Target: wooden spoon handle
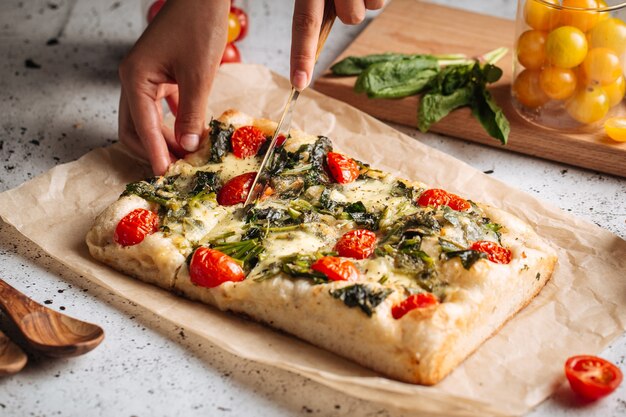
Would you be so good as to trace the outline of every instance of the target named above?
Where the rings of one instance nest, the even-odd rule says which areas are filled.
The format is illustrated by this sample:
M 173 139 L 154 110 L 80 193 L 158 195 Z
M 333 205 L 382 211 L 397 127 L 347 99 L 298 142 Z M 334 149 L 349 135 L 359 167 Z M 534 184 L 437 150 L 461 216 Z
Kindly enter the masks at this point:
M 327 39 L 334 22 L 336 18 L 336 12 L 334 0 L 325 0 L 324 13 L 322 23 L 318 40 L 317 48 L 315 58 L 316 62 Z
M 14 374 L 20 371 L 27 364 L 27 355 L 16 345 L 0 330 L 0 376 Z

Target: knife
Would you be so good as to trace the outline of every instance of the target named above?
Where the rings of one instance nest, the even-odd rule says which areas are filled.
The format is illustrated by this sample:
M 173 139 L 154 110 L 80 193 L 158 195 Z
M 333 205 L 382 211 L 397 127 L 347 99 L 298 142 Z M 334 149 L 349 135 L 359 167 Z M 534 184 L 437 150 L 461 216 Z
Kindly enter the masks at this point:
M 246 211 L 253 206 L 263 194 L 267 187 L 271 178 L 270 168 L 276 146 L 280 136 L 288 137 L 291 124 L 292 115 L 300 92 L 292 86 L 291 91 L 277 127 L 273 135 L 266 153 L 246 199 L 244 206 Z M 324 13 L 319 36 L 315 58 L 316 62 L 329 34 L 336 17 L 336 12 L 334 4 L 334 0 L 325 0 L 324 9 Z

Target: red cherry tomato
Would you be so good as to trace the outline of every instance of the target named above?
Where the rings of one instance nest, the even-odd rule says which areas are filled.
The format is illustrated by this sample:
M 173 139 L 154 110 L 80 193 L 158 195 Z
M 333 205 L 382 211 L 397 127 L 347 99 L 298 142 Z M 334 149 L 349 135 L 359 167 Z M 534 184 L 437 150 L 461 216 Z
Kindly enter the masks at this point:
M 238 18 L 241 28 L 238 37 L 234 40 L 235 42 L 243 39 L 247 35 L 248 29 L 248 17 L 246 13 L 241 9 L 232 5 L 229 12 L 233 14 Z
M 619 368 L 613 364 L 601 358 L 593 356 L 582 355 L 570 357 L 565 364 L 565 373 L 572 389 L 575 393 L 589 400 L 596 400 L 609 394 L 615 390 L 620 384 L 623 378 L 623 374 Z
M 349 260 L 337 257 L 327 256 L 319 259 L 311 265 L 311 269 L 325 274 L 330 281 L 358 281 L 359 273 L 355 265 Z
M 346 233 L 339 239 L 334 249 L 338 252 L 339 256 L 360 259 L 368 258 L 374 251 L 377 239 L 374 232 L 364 229 L 356 229 L 358 230 L 353 230 Z
M 255 179 L 256 172 L 251 172 L 243 174 L 234 177 L 225 183 L 218 193 L 217 200 L 220 205 L 227 206 L 235 205 L 240 203 L 244 203 Z
M 221 64 L 228 63 L 241 63 L 241 57 L 240 53 L 238 49 L 234 44 L 228 43 L 225 48 L 221 61 Z
M 245 280 L 245 273 L 239 264 L 231 257 L 219 251 L 204 247 L 199 247 L 194 253 L 190 263 L 189 270 L 191 281 L 195 284 L 204 287 L 212 288 L 220 285 L 225 282 L 237 282 Z
M 456 195 L 441 189 L 430 189 L 423 192 L 418 199 L 418 205 L 425 207 L 427 206 L 436 207 L 444 205 L 458 211 L 463 211 L 471 208 L 471 204 L 466 200 Z
M 404 300 L 397 304 L 392 307 L 391 311 L 393 319 L 399 319 L 409 312 L 415 309 L 420 308 L 424 308 L 434 306 L 439 304 L 437 297 L 431 293 L 420 293 L 416 294 L 413 294 Z
M 329 152 L 327 156 L 328 167 L 333 178 L 340 184 L 347 184 L 356 180 L 359 175 L 359 168 L 357 163 L 352 159 L 338 153 L 333 152 Z
M 276 141 L 276 147 L 278 147 L 282 146 L 285 142 L 287 138 L 282 134 L 279 134 Z
M 510 250 L 490 241 L 475 241 L 470 247 L 471 251 L 472 250 L 483 252 L 487 254 L 489 261 L 496 263 L 503 264 L 507 264 L 511 262 L 512 254 Z
M 148 10 L 147 19 L 148 23 L 152 22 L 152 21 L 164 5 L 165 4 L 165 0 L 157 0 L 153 3 L 152 3 Z
M 256 155 L 267 139 L 264 133 L 259 129 L 253 126 L 243 126 L 236 129 L 231 137 L 231 141 L 233 149 L 233 153 L 235 157 L 242 159 L 248 158 Z
M 116 228 L 114 234 L 114 241 L 123 246 L 131 246 L 142 242 L 147 235 L 154 233 L 158 230 L 158 215 L 151 211 L 141 208 L 137 208 L 129 213 L 121 219 Z

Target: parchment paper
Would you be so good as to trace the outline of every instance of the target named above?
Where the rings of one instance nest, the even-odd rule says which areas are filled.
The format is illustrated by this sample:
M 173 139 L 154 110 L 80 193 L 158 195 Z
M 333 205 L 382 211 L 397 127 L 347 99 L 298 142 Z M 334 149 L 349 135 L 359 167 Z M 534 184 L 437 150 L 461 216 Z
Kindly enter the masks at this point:
M 562 366 L 568 355 L 598 353 L 623 332 L 626 315 L 626 242 L 605 230 L 569 215 L 529 195 L 503 184 L 451 157 L 421 144 L 347 105 L 312 91 L 306 91 L 300 99 L 294 115 L 294 126 L 312 134 L 328 135 L 342 149 L 378 168 L 435 186 L 440 186 L 473 199 L 503 208 L 527 221 L 558 250 L 559 264 L 552 279 L 535 300 L 482 346 L 448 377 L 435 387 L 414 386 L 383 378 L 373 372 L 297 339 L 203 305 L 188 301 L 119 273 L 91 259 L 83 239 L 96 215 L 119 196 L 125 183 L 150 175 L 148 167 L 139 163 L 120 145 L 92 151 L 77 161 L 59 166 L 15 189 L 0 194 L 0 216 L 52 256 L 87 278 L 239 356 L 292 371 L 351 395 L 403 408 L 445 416 L 488 415 L 518 415 L 526 412 L 544 399 L 563 381 Z M 253 115 L 277 119 L 288 94 L 289 82 L 261 66 L 231 65 L 222 66 L 214 85 L 208 114 L 217 116 L 226 108 L 235 108 Z

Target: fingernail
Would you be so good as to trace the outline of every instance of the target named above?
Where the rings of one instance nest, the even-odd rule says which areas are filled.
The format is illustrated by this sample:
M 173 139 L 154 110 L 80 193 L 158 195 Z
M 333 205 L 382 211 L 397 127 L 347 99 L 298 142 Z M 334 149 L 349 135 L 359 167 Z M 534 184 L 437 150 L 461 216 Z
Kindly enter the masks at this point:
M 188 152 L 193 152 L 197 150 L 199 145 L 200 140 L 199 135 L 193 134 L 183 134 L 180 140 L 180 144 L 182 148 Z
M 302 90 L 307 87 L 308 81 L 308 77 L 306 72 L 301 70 L 297 70 L 294 72 L 293 81 L 293 85 L 296 89 L 301 90 Z

